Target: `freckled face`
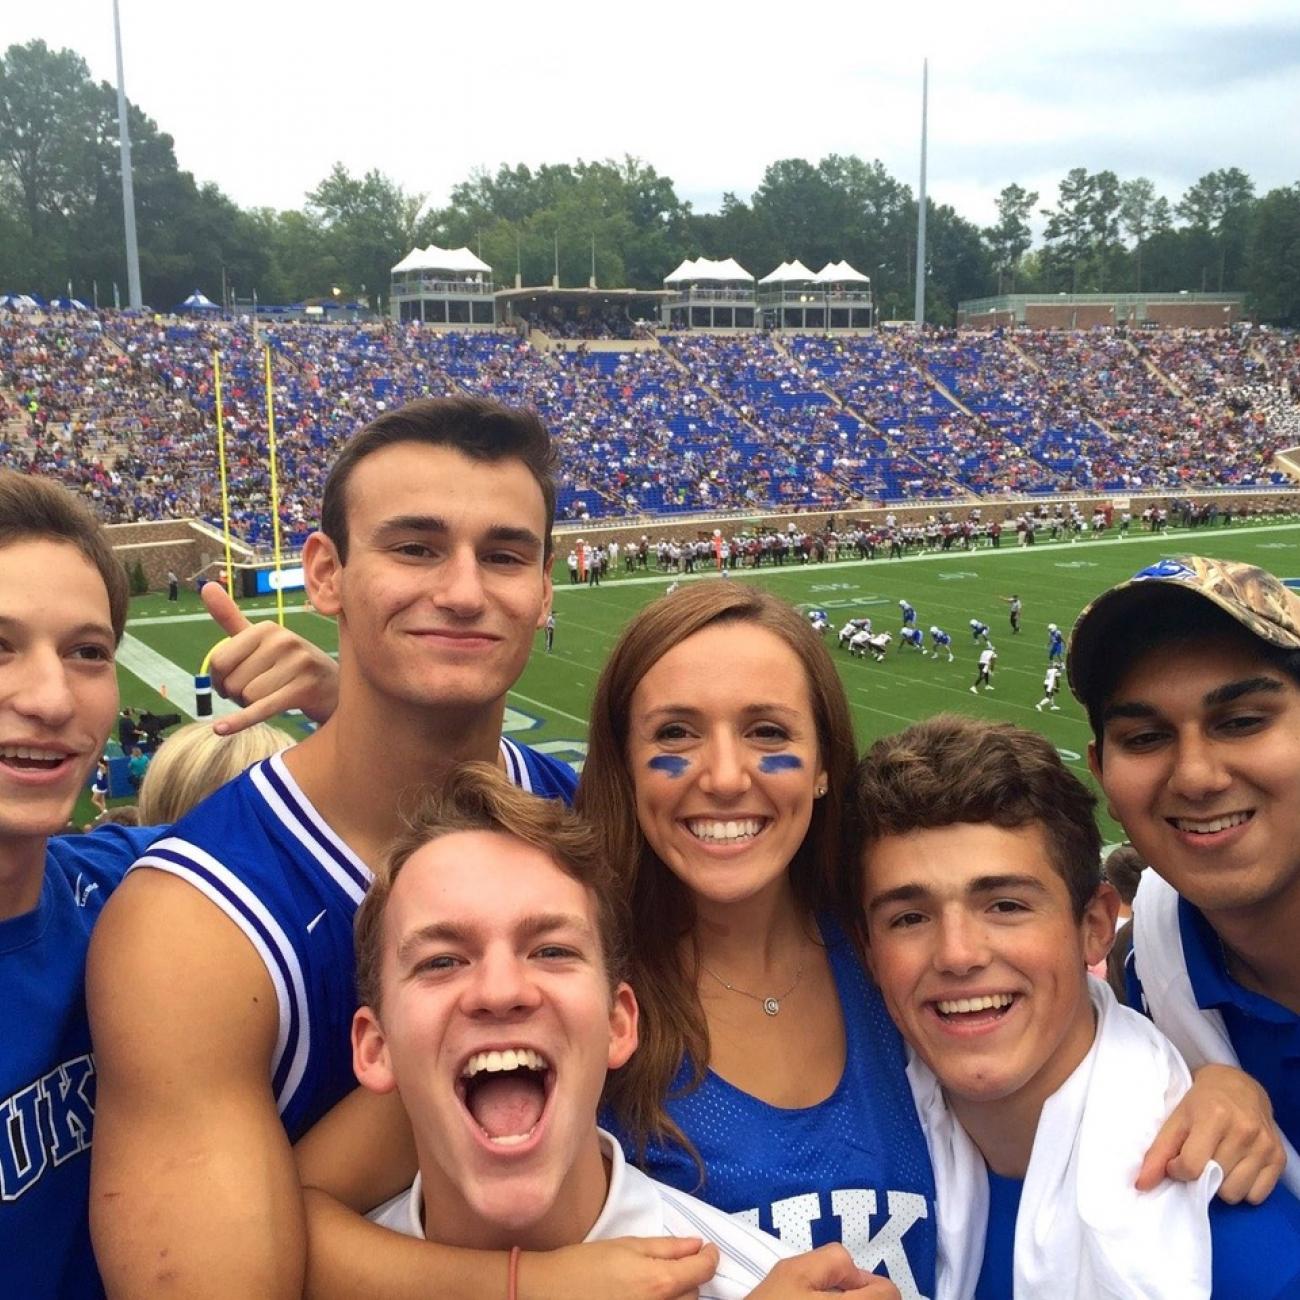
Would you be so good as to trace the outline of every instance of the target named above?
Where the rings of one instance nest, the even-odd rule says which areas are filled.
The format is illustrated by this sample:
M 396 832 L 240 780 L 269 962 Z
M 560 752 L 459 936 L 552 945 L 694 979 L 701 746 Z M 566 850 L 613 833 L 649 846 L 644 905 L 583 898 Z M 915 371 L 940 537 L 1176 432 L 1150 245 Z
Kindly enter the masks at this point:
M 808 831 L 816 789 L 825 784 L 808 684 L 801 661 L 778 635 L 760 626 L 724 624 L 704 629 L 672 648 L 646 673 L 633 694 L 628 755 L 635 782 L 639 825 L 656 854 L 694 893 L 700 903 L 732 904 L 786 886 L 787 868 Z

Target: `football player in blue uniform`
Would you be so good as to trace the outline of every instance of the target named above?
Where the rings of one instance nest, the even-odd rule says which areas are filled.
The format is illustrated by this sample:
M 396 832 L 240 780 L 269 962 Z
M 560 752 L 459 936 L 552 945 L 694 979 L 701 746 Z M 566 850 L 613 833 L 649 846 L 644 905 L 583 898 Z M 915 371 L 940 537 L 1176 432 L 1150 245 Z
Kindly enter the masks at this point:
M 954 657 L 952 651 L 952 640 L 951 635 L 936 626 L 931 626 L 929 630 L 932 642 L 934 656 L 938 658 L 940 650 L 946 650 L 949 662 L 954 662 Z
M 1063 668 L 1066 652 L 1065 639 L 1064 635 L 1056 624 L 1048 623 L 1048 662 L 1049 666 L 1053 664 Z
M 910 647 L 919 651 L 923 657 L 928 654 L 924 644 L 924 634 L 920 628 L 912 626 L 903 628 L 900 635 L 900 650 L 905 647 Z
M 990 644 L 989 639 L 989 628 L 987 624 L 975 618 L 970 618 L 969 623 L 973 641 L 977 643 L 982 640 L 986 645 Z
M 88 998 L 100 1064 L 93 1228 L 101 1267 L 110 1286 L 136 1292 L 152 1287 L 161 1250 L 175 1289 L 267 1296 L 298 1293 L 304 1272 L 303 1217 L 290 1143 L 352 1087 L 348 1030 L 354 1004 L 351 921 L 377 861 L 422 788 L 465 759 L 495 762 L 520 786 L 544 797 L 570 797 L 573 770 L 500 735 L 506 695 L 521 671 L 551 603 L 552 446 L 537 417 L 476 398 L 421 401 L 382 416 L 346 443 L 327 480 L 320 530 L 305 545 L 304 565 L 311 604 L 339 626 L 339 705 L 330 720 L 300 745 L 259 765 L 206 801 L 149 851 L 119 888 L 97 927 L 88 968 Z
M 901 599 L 898 602 L 901 613 L 902 625 L 905 627 L 914 625 L 916 620 L 916 612 L 914 607 L 907 600 Z

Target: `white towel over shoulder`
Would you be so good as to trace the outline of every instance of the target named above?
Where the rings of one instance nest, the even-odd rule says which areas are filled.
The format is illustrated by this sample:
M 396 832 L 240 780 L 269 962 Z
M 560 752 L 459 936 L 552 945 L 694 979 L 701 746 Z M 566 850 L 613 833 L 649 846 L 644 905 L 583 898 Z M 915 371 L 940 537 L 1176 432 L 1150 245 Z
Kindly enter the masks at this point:
M 1133 1187 L 1143 1156 L 1167 1115 L 1190 1086 L 1189 1071 L 1172 1046 L 1145 1018 L 1119 1005 L 1105 983 L 1089 978 L 1089 989 L 1097 1017 L 1097 1034 L 1086 1058 L 1044 1106 L 1022 1192 L 1014 1249 L 1015 1300 L 1199 1300 L 1210 1296 L 1212 1259 L 1207 1208 L 1222 1175 L 1212 1161 L 1196 1184 L 1165 1182 L 1151 1192 L 1139 1193 Z M 913 1055 L 907 1069 L 930 1148 L 936 1179 L 939 1250 L 937 1300 L 972 1300 L 981 1267 L 988 1212 L 987 1174 L 982 1156 L 947 1106 L 936 1077 Z
M 1220 1011 L 1198 1007 L 1186 965 L 1178 913 L 1179 894 L 1153 870 L 1144 871 L 1134 905 L 1134 961 L 1150 1013 L 1157 1027 L 1176 1045 L 1192 1070 L 1209 1063 L 1241 1066 Z M 1300 1197 L 1300 1155 L 1283 1136 L 1288 1161 L 1282 1179 L 1291 1192 Z

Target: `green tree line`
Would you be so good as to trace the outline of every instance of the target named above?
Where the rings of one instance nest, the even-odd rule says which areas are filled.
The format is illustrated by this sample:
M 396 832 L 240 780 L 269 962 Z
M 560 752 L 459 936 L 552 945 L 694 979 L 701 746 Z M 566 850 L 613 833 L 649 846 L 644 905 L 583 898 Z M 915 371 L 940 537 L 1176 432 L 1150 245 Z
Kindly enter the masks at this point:
M 843 257 L 872 278 L 883 318 L 911 315 L 917 196 L 879 162 L 832 154 L 816 162 L 791 157 L 770 163 L 748 201 L 727 192 L 717 213 L 697 212 L 652 165 L 632 157 L 479 170 L 454 187 L 441 208 L 374 169 L 358 177 L 338 163 L 295 210 L 241 209 L 212 182 L 200 182 L 177 165 L 173 138 L 135 105 L 129 105 L 141 275 L 146 302 L 167 309 L 197 286 L 216 299 L 224 289 L 272 303 L 339 295 L 386 298 L 391 266 L 415 245 L 469 246 L 491 265 L 497 283 L 548 284 L 557 264 L 562 285 L 584 285 L 593 272 L 602 287 L 655 287 L 684 256 L 734 257 L 758 276 L 794 256 L 813 268 Z M 1300 326 L 1300 183 L 1258 194 L 1250 177 L 1234 166 L 1208 172 L 1171 203 L 1149 179 L 1074 167 L 1061 179 L 1054 200 L 1012 182 L 998 194 L 996 223 L 982 229 L 945 204 L 927 203 L 927 304 L 932 322 L 952 322 L 958 301 L 1002 292 L 1244 290 L 1258 319 Z M 81 56 L 37 41 L 10 47 L 0 59 L 0 288 L 60 294 L 71 282 L 75 295 L 107 305 L 126 282 L 115 90 L 95 80 Z

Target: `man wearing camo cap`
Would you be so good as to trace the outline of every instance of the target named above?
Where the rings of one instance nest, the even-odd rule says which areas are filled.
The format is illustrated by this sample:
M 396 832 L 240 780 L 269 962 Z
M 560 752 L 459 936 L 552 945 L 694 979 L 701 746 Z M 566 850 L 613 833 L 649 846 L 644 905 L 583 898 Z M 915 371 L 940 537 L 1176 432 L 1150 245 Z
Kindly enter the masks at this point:
M 1238 562 L 1184 556 L 1160 561 L 1106 592 L 1085 609 L 1074 626 L 1068 661 L 1069 684 L 1086 708 L 1093 731 L 1088 760 L 1113 812 L 1152 871 L 1146 872 L 1134 906 L 1134 960 L 1129 969 L 1130 998 L 1177 1044 L 1192 1067 L 1213 1062 L 1240 1065 L 1267 1090 L 1286 1141 L 1288 1187 L 1300 1193 L 1300 892 L 1300 593 L 1260 568 Z

